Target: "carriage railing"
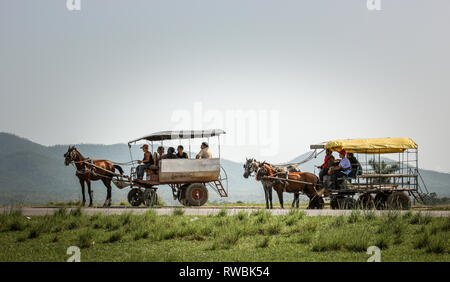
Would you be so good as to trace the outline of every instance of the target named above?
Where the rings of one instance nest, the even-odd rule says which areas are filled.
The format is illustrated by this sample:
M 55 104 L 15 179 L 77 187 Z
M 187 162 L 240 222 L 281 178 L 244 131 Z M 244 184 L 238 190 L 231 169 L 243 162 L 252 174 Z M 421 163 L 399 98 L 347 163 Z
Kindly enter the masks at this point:
M 417 191 L 425 194 L 427 191 L 426 187 L 419 173 L 418 166 L 418 149 L 410 149 L 400 153 L 384 154 L 371 154 L 355 153 L 355 156 L 360 163 L 362 169 L 362 173 L 354 178 L 343 182 L 343 189 L 362 190 L 373 190 L 394 189 L 406 191 Z

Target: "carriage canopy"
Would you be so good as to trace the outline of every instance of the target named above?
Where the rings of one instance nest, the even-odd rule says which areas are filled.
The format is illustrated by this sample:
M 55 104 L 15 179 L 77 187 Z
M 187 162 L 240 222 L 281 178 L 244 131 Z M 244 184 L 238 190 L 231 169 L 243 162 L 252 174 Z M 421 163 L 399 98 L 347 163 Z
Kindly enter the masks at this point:
M 225 131 L 221 129 L 209 129 L 207 130 L 190 130 L 168 131 L 164 131 L 153 133 L 149 135 L 128 142 L 129 146 L 132 142 L 133 143 L 137 142 L 141 140 L 154 141 L 159 141 L 177 139 L 185 139 L 202 138 L 206 138 L 216 136 L 220 136 L 221 134 L 225 134 Z
M 373 138 L 371 139 L 353 139 L 335 140 L 327 142 L 322 143 L 317 145 L 311 145 L 311 149 L 321 149 L 319 148 L 329 149 L 333 151 L 339 151 L 343 149 L 348 152 L 368 154 L 377 154 L 396 153 L 403 152 L 408 149 L 417 149 L 418 147 L 416 143 L 412 139 L 408 138 Z

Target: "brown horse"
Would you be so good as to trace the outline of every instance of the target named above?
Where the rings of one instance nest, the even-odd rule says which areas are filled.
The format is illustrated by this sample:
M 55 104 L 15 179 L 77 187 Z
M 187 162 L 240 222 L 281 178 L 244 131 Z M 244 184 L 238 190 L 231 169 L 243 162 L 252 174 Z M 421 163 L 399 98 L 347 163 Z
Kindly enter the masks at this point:
M 89 207 L 93 206 L 92 200 L 91 181 L 101 180 L 107 188 L 107 196 L 103 207 L 110 207 L 112 202 L 111 189 L 111 181 L 114 174 L 116 167 L 122 176 L 123 170 L 119 165 L 114 165 L 111 161 L 107 160 L 92 160 L 88 158 L 84 158 L 80 152 L 73 146 L 69 146 L 68 151 L 64 155 L 65 160 L 64 162 L 66 166 L 72 163 L 76 166 L 76 176 L 78 177 L 82 190 L 82 195 L 83 199 L 82 204 L 84 206 L 86 201 L 85 196 L 85 182 L 87 183 L 88 189 L 88 193 L 90 198 Z
M 272 180 L 272 187 L 277 193 L 280 202 L 281 208 L 284 208 L 283 203 L 283 192 L 294 193 L 300 192 L 306 195 L 310 200 L 308 207 L 312 209 L 317 208 L 323 208 L 323 199 L 317 194 L 316 187 L 319 181 L 318 177 L 314 174 L 307 172 L 295 172 L 277 173 L 274 168 L 269 165 L 265 163 L 261 163 L 259 168 L 257 172 L 256 179 L 261 181 L 265 176 L 272 177 L 276 177 L 281 179 L 276 179 Z M 293 181 L 288 181 L 283 179 L 295 180 Z M 295 181 L 302 181 L 300 182 L 293 182 Z
M 266 209 L 273 209 L 272 202 L 272 181 L 265 179 L 261 179 L 260 181 L 263 187 L 265 196 L 266 204 Z M 246 159 L 246 163 L 244 165 L 244 172 L 243 177 L 246 178 L 257 172 L 261 163 L 252 158 Z M 277 173 L 288 172 L 298 172 L 300 171 L 298 167 L 294 165 L 280 166 L 270 165 Z M 292 207 L 299 207 L 299 194 L 297 191 L 294 195 L 294 199 L 292 203 Z

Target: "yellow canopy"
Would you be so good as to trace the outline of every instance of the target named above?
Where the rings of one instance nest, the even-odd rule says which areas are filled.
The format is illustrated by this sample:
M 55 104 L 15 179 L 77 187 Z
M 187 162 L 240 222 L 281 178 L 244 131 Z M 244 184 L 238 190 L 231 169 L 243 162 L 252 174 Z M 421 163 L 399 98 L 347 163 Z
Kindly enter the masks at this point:
M 348 152 L 352 152 L 370 154 L 375 154 L 382 153 L 380 154 L 402 152 L 408 149 L 417 149 L 418 147 L 416 143 L 412 139 L 408 138 L 378 138 L 374 139 L 358 139 L 336 140 L 328 142 L 324 147 L 333 151 L 339 151 L 343 149 Z

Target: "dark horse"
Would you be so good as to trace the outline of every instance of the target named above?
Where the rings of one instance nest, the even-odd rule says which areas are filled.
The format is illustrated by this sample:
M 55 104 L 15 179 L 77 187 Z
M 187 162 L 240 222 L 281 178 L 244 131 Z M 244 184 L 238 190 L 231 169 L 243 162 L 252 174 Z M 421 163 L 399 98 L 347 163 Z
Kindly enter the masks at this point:
M 261 184 L 263 185 L 264 193 L 265 193 L 266 207 L 268 209 L 273 209 L 272 202 L 272 185 L 273 185 L 272 181 L 264 179 L 260 179 Z M 257 172 L 261 163 L 252 158 L 246 159 L 246 163 L 244 165 L 244 172 L 243 177 L 246 178 Z M 292 165 L 288 165 L 286 166 L 273 166 L 277 173 L 294 172 L 301 172 L 296 166 Z M 299 205 L 299 194 L 297 191 L 294 195 L 294 200 L 292 203 L 292 207 L 296 206 L 298 209 Z
M 277 192 L 281 208 L 284 208 L 283 203 L 283 192 L 294 193 L 304 193 L 310 200 L 308 207 L 309 209 L 322 208 L 323 206 L 323 200 L 320 195 L 317 194 L 316 187 L 319 181 L 318 177 L 314 174 L 307 172 L 293 172 L 277 173 L 275 168 L 265 163 L 260 163 L 256 176 L 256 180 L 264 180 L 272 182 L 272 188 Z M 266 176 L 273 177 L 277 177 L 281 179 L 274 179 L 276 180 L 265 179 Z M 301 182 L 296 182 L 284 180 L 282 179 L 287 179 L 297 181 Z
M 91 181 L 101 180 L 107 188 L 107 196 L 103 207 L 110 207 L 112 202 L 111 195 L 111 182 L 113 174 L 117 168 L 121 175 L 123 174 L 123 170 L 119 165 L 114 165 L 111 161 L 107 160 L 92 160 L 88 158 L 84 158 L 80 152 L 73 146 L 69 146 L 68 151 L 64 155 L 65 160 L 64 162 L 66 166 L 72 163 L 76 166 L 76 176 L 78 177 L 82 190 L 82 198 L 83 196 L 82 205 L 84 206 L 86 201 L 85 196 L 85 181 L 87 184 L 89 197 L 90 197 L 89 207 L 93 206 L 92 200 Z

